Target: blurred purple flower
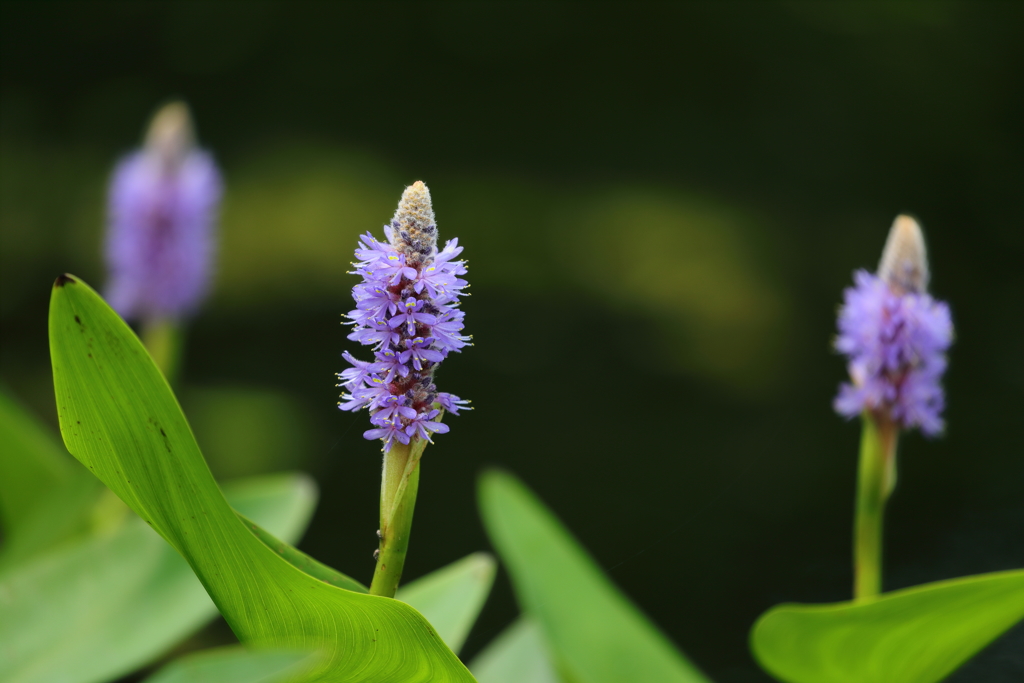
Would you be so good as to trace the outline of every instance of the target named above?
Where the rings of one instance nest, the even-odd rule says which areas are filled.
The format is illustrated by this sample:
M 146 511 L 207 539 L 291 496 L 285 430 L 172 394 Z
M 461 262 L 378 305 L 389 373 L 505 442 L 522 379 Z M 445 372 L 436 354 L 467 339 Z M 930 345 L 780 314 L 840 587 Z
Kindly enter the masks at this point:
M 178 319 L 195 311 L 208 290 L 214 249 L 214 229 L 222 188 L 221 177 L 210 155 L 194 147 L 188 110 L 183 103 L 172 103 L 159 110 L 152 122 L 143 149 L 125 157 L 114 171 L 109 194 L 108 227 L 105 252 L 109 275 L 107 298 L 113 308 L 125 318 Z
M 437 392 L 433 377 L 437 365 L 450 353 L 468 345 L 469 337 L 461 334 L 463 313 L 457 306 L 467 282 L 459 277 L 466 272 L 465 262 L 453 260 L 462 250 L 456 238 L 437 252 L 437 232 L 429 191 L 421 181 L 405 189 L 392 223 L 383 228 L 389 242 L 379 242 L 369 233 L 362 236 L 356 250 L 356 271 L 364 280 L 352 289 L 357 308 L 346 315 L 355 328 L 348 338 L 374 348 L 377 363 L 364 363 L 346 353 L 342 355 L 353 367 L 337 374 L 346 392 L 338 406 L 344 410 L 370 409 L 373 428 L 363 433 L 366 439 L 382 439 L 386 453 L 396 441 L 407 445 L 412 437 L 429 440 L 432 433 L 447 433 L 448 426 L 436 421 L 442 407 L 455 415 L 469 403 L 451 394 Z
M 835 343 L 836 349 L 847 356 L 851 383 L 843 383 L 833 405 L 839 414 L 851 418 L 867 411 L 883 414 L 904 429 L 919 427 L 926 435 L 937 435 L 943 428 L 944 393 L 940 382 L 947 365 L 945 354 L 952 342 L 953 330 L 949 307 L 926 293 L 928 271 L 923 239 L 919 226 L 909 217 L 899 216 L 893 226 L 876 276 L 862 270 L 855 273 L 855 287 L 846 289 L 838 320 L 839 334 Z

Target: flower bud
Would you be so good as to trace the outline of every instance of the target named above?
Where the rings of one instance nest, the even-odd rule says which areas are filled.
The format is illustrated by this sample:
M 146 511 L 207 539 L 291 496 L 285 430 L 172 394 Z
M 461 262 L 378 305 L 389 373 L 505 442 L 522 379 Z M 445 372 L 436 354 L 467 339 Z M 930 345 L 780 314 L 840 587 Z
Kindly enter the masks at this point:
M 895 220 L 890 230 L 878 268 L 878 276 L 890 286 L 894 291 L 904 293 L 923 293 L 927 291 L 929 279 L 929 272 L 926 249 L 922 231 L 918 223 L 910 216 L 900 215 Z

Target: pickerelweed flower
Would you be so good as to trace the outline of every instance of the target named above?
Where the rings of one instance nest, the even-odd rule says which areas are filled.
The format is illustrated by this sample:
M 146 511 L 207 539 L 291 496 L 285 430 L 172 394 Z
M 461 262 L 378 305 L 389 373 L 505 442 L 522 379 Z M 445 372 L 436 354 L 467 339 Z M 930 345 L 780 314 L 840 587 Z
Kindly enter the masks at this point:
M 437 250 L 437 229 L 428 188 L 420 181 L 406 188 L 391 223 L 383 227 L 388 242 L 379 242 L 367 231 L 356 248 L 355 272 L 364 279 L 352 288 L 356 309 L 346 314 L 355 328 L 348 338 L 373 348 L 375 361 L 360 361 L 346 352 L 343 356 L 353 367 L 337 374 L 345 391 L 338 405 L 343 410 L 369 409 L 372 428 L 364 433 L 365 439 L 382 439 L 387 453 L 395 442 L 408 444 L 415 436 L 429 441 L 431 434 L 449 432 L 448 426 L 436 420 L 442 409 L 457 415 L 469 403 L 452 394 L 437 391 L 433 378 L 437 366 L 450 352 L 459 351 L 469 343 L 469 337 L 461 334 L 463 313 L 457 306 L 467 282 L 459 277 L 467 272 L 464 261 L 454 259 L 464 250 L 454 238 L 441 251 Z
M 953 329 L 948 305 L 927 295 L 928 268 L 923 235 L 916 221 L 907 216 L 898 216 L 890 231 L 877 274 L 860 270 L 855 273 L 856 286 L 845 290 L 844 303 L 839 312 L 836 349 L 847 356 L 851 383 L 843 383 L 833 404 L 837 412 L 850 419 L 867 411 L 887 418 L 903 429 L 918 427 L 927 435 L 937 435 L 943 428 L 944 394 L 940 382 L 947 365 L 946 353 L 952 341 Z
M 150 125 L 143 148 L 120 161 L 114 173 L 109 193 L 108 226 L 105 254 L 109 272 L 107 298 L 113 308 L 125 318 L 164 319 L 177 320 L 194 311 L 208 290 L 214 247 L 213 231 L 222 190 L 221 177 L 210 155 L 195 147 L 189 111 L 183 103 L 175 102 L 160 108 Z

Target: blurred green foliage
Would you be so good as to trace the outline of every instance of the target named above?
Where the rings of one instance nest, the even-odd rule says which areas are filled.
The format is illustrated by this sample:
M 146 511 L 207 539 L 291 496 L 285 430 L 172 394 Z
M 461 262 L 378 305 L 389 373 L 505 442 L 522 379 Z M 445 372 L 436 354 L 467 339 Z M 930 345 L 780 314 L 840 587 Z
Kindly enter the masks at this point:
M 216 608 L 184 559 L 87 470 L 74 462 L 60 444 L 57 434 L 50 434 L 4 392 L 0 392 L 0 495 L 4 537 L 0 550 L 0 670 L 3 681 L 46 682 L 57 679 L 82 683 L 112 680 L 162 656 L 214 617 Z M 307 477 L 288 473 L 237 481 L 224 488 L 229 504 L 255 519 L 286 540 L 295 541 L 308 524 L 316 498 L 316 487 Z
M 710 683 L 708 679 L 680 652 L 667 641 L 664 636 L 594 565 L 593 561 L 551 512 L 515 476 L 493 470 L 482 475 L 479 488 L 480 510 L 486 528 L 510 574 L 527 621 L 535 619 L 543 637 L 543 649 L 549 651 L 560 680 L 576 683 L 616 683 L 629 680 L 653 680 L 677 683 Z M 652 573 L 652 580 L 662 580 L 663 574 L 657 570 Z
M 191 415 L 190 424 L 215 475 L 219 478 L 229 478 L 246 474 L 266 473 L 305 466 L 310 453 L 309 426 L 301 405 L 287 393 L 258 387 L 222 386 L 198 386 L 190 388 L 183 400 Z

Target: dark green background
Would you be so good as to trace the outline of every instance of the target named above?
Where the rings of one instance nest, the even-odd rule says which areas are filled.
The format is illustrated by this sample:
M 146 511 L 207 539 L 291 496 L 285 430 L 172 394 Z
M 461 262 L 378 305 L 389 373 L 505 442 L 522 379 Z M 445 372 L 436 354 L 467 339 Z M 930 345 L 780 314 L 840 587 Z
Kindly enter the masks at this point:
M 919 216 L 929 241 L 935 294 L 951 303 L 957 330 L 948 377 L 948 433 L 939 440 L 905 437 L 887 531 L 886 588 L 1024 565 L 1024 359 L 1021 342 L 1024 289 L 1024 2 L 564 4 L 523 3 L 127 4 L 4 3 L 0 20 L 0 258 L 1 380 L 42 416 L 55 424 L 46 343 L 46 307 L 54 275 L 68 270 L 101 287 L 105 182 L 116 159 L 136 145 L 155 106 L 175 96 L 191 103 L 202 143 L 216 154 L 227 182 L 216 292 L 190 329 L 180 393 L 201 444 L 220 476 L 302 467 L 319 480 L 323 499 L 302 548 L 359 578 L 371 575 L 378 488 L 379 448 L 361 438 L 367 417 L 337 412 L 335 379 L 347 341 L 338 316 L 350 308 L 348 268 L 357 234 L 389 220 L 404 185 L 423 178 L 433 192 L 442 238 L 459 237 L 471 266 L 466 326 L 477 344 L 444 364 L 439 385 L 475 402 L 427 452 L 407 578 L 418 576 L 487 544 L 474 508 L 474 476 L 496 464 L 518 473 L 554 508 L 617 583 L 718 683 L 767 681 L 746 652 L 747 630 L 758 614 L 779 601 L 840 601 L 850 593 L 849 545 L 858 426 L 835 417 L 829 404 L 845 369 L 830 349 L 836 307 L 855 267 L 874 268 L 891 219 L 902 210 Z M 958 681 L 1012 681 L 1024 676 L 1024 632 L 1019 627 L 954 678 Z M 471 657 L 516 613 L 507 579 L 502 578 L 466 648 Z M 227 637 L 215 626 L 195 646 Z

